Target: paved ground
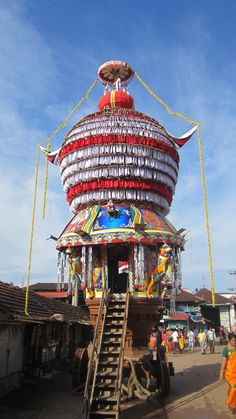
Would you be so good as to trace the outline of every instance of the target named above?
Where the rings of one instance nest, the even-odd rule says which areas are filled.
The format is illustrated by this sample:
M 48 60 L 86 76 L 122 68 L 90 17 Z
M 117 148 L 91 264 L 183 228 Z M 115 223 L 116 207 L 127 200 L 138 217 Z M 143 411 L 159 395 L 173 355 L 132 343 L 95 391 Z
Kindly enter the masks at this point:
M 226 394 L 226 387 L 225 382 L 218 381 L 221 358 L 222 347 L 216 347 L 216 353 L 212 355 L 211 354 L 201 355 L 198 347 L 193 354 L 185 351 L 183 354 L 171 355 L 168 356 L 169 361 L 173 361 L 175 368 L 175 376 L 171 378 L 171 393 L 169 397 L 164 400 L 150 400 L 144 403 L 136 402 L 135 405 L 127 405 L 123 413 L 123 419 L 128 419 L 133 418 L 137 419 L 142 418 L 149 419 L 153 418 L 172 419 L 224 419 L 233 417 L 232 413 L 228 410 L 225 404 Z
M 198 347 L 193 354 L 185 351 L 183 354 L 169 355 L 169 360 L 174 362 L 175 370 L 176 374 L 171 379 L 172 390 L 170 395 L 167 399 L 163 400 L 152 399 L 146 402 L 134 401 L 126 403 L 122 405 L 122 419 L 149 419 L 153 418 L 172 419 L 225 419 L 233 417 L 225 405 L 226 391 L 226 384 L 218 381 L 222 347 L 217 347 L 216 354 L 212 355 L 208 354 L 200 355 Z M 0 419 L 83 419 L 82 406 L 83 395 L 73 391 L 71 385 L 71 375 L 67 371 L 59 374 L 55 374 L 53 378 L 49 377 L 20 390 L 1 400 L 0 415 Z

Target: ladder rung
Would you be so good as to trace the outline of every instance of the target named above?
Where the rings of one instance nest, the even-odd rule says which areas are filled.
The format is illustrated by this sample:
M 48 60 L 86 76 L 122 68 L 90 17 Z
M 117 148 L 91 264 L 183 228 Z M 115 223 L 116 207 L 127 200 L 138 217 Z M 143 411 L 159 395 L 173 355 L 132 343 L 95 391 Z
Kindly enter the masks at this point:
M 116 402 L 117 402 L 117 398 L 115 397 L 108 397 L 103 396 L 99 397 L 95 397 L 94 396 L 93 401 L 100 402 L 105 402 L 109 404 L 111 401 L 111 403 Z
M 108 356 L 112 357 L 117 356 L 120 354 L 120 351 L 117 351 L 117 347 L 115 351 L 115 349 L 111 352 L 109 347 L 109 350 L 108 350 L 104 348 L 103 348 L 100 353 L 99 361 L 100 359 L 100 361 L 103 360 L 104 356 L 106 357 Z
M 97 383 L 95 386 L 95 388 L 107 390 L 114 390 L 116 386 L 114 385 L 116 384 L 113 384 L 109 383 L 111 384 L 103 383 Z
M 97 377 L 116 377 L 117 375 L 117 373 L 115 372 L 103 371 L 101 372 L 97 372 Z
M 107 365 L 110 366 L 108 365 L 114 366 L 118 365 L 118 361 L 101 361 L 100 360 L 99 365 Z
M 117 305 L 112 306 L 108 306 L 108 310 L 111 311 L 113 311 L 120 310 L 118 311 L 123 310 L 124 312 L 124 308 L 123 304 L 122 306 L 115 304 Z
M 98 415 L 102 416 L 106 418 L 108 418 L 112 416 L 116 417 L 115 416 L 119 413 L 117 411 L 113 410 L 114 411 L 102 410 L 97 410 L 99 411 L 94 411 L 90 412 L 90 415 Z

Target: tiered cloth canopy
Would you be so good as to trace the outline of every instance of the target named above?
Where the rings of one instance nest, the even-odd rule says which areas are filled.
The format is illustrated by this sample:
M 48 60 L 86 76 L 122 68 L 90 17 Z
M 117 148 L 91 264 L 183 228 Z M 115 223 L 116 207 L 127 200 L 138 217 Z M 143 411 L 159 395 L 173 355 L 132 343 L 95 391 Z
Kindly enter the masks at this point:
M 63 187 L 72 212 L 76 213 L 80 209 L 85 206 L 96 203 L 106 203 L 110 198 L 116 202 L 151 203 L 155 204 L 164 215 L 168 213 L 177 181 L 179 157 L 175 145 L 170 136 L 158 122 L 143 114 L 133 110 L 133 100 L 126 92 L 114 91 L 105 95 L 101 100 L 99 105 L 102 111 L 95 113 L 84 118 L 75 125 L 67 135 L 57 157 L 57 162 L 60 167 Z

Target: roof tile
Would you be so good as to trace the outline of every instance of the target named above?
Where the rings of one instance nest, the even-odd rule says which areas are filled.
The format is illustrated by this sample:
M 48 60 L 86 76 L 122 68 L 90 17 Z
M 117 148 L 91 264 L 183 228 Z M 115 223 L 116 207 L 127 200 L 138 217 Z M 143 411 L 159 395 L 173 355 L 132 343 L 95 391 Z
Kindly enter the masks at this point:
M 34 292 L 29 290 L 28 311 L 29 315 L 25 315 L 25 289 L 1 282 L 0 283 L 0 314 L 2 314 L 9 319 L 32 320 L 50 320 L 51 316 L 55 314 L 62 314 L 65 321 L 76 322 L 85 321 L 89 321 L 89 315 L 87 311 L 81 307 L 77 307 L 47 298 L 39 295 Z
M 203 288 L 199 290 L 195 295 L 203 299 L 203 301 L 204 299 L 206 304 L 212 304 L 212 292 L 206 288 Z M 230 304 L 232 303 L 228 299 L 224 297 L 219 294 L 215 293 L 215 304 L 220 305 Z

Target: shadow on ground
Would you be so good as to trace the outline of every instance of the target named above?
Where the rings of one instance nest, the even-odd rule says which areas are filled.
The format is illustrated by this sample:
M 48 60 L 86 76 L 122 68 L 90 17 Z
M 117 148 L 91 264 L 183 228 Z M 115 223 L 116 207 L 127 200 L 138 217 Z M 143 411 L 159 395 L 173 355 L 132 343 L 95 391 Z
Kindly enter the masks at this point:
M 211 364 L 213 363 L 197 366 L 192 366 L 182 371 L 176 373 L 174 377 L 171 377 L 171 391 L 169 396 L 165 398 L 151 398 L 147 401 L 143 402 L 137 401 L 134 406 L 130 406 L 129 402 L 122 405 L 122 419 L 128 419 L 133 418 L 137 419 L 146 418 L 156 418 L 160 417 L 165 418 L 169 418 L 172 411 L 175 412 L 174 418 L 180 417 L 185 419 L 206 418 L 225 418 L 225 411 L 219 414 L 219 408 L 212 405 L 209 412 L 206 412 L 206 408 L 200 406 L 201 402 L 199 402 L 199 406 L 193 407 L 197 399 L 201 399 L 211 392 L 217 390 L 220 386 L 222 394 L 222 404 L 224 403 L 224 399 L 222 387 L 222 383 L 218 381 L 220 363 Z M 189 407 L 186 406 L 191 404 L 191 411 L 189 411 Z M 178 416 L 176 416 L 176 412 L 178 410 Z

